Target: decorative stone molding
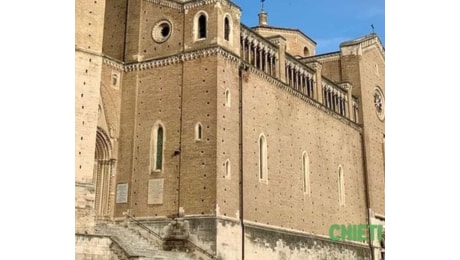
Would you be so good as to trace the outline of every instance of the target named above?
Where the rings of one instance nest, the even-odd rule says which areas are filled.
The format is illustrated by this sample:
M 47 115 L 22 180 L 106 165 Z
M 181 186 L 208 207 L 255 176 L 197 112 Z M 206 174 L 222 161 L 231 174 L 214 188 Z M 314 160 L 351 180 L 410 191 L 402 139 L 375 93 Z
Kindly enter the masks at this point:
M 306 65 L 314 70 L 317 70 L 322 68 L 322 66 L 321 62 L 320 62 L 317 60 L 312 60 L 311 63 L 310 63 Z
M 148 2 L 156 4 L 167 7 L 179 10 L 183 10 L 183 4 L 180 4 L 176 2 L 164 0 L 145 0 L 143 1 Z
M 203 0 L 201 1 L 195 1 L 187 3 L 185 3 L 183 7 L 185 9 L 183 10 L 188 10 L 199 7 L 204 5 L 215 4 L 220 4 L 224 6 L 229 7 L 232 9 L 236 9 L 240 11 L 242 10 L 237 6 L 231 2 L 226 0 Z
M 133 71 L 137 71 L 149 69 L 156 67 L 161 67 L 174 64 L 179 63 L 180 59 L 176 56 L 172 56 L 167 58 L 151 61 L 140 63 L 133 64 L 125 66 L 125 71 L 128 72 Z
M 152 31 L 151 35 L 153 40 L 158 43 L 162 43 L 168 40 L 171 35 L 173 31 L 173 26 L 170 20 L 168 19 L 161 19 L 154 25 Z
M 125 69 L 122 63 L 117 61 L 115 61 L 109 58 L 105 57 L 103 59 L 103 64 L 107 65 L 120 72 L 125 71 Z
M 351 84 L 348 82 L 344 82 L 342 83 L 338 83 L 339 86 L 345 90 L 347 90 L 347 91 L 351 88 Z
M 104 64 L 106 64 L 121 71 L 127 72 L 144 70 L 176 64 L 182 61 L 187 61 L 211 56 L 220 55 L 231 61 L 235 63 L 240 63 L 240 58 L 234 54 L 220 47 L 210 47 L 212 48 L 203 49 L 168 57 L 166 58 L 148 61 L 144 61 L 144 62 L 125 65 L 119 62 L 114 61 L 105 57 L 103 59 Z
M 241 13 L 241 9 L 237 6 L 229 1 L 225 0 L 209 0 L 197 1 L 193 1 L 167 0 L 143 0 L 143 1 L 175 9 L 187 12 L 188 10 L 205 5 L 212 4 L 221 4 L 225 6 L 230 8 L 232 10 L 237 10 Z

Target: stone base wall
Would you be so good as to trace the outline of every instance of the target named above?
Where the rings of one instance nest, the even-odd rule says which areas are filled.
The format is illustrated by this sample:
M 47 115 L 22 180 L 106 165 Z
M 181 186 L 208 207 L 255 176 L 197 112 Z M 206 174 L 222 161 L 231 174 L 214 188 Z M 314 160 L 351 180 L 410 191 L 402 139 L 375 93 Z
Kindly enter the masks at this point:
M 83 234 L 93 234 L 95 225 L 95 190 L 94 185 L 90 184 L 86 184 L 76 183 L 75 188 L 75 232 Z
M 121 260 L 128 259 L 124 254 L 121 249 L 117 247 L 109 237 L 90 235 L 77 234 L 75 242 L 75 260 L 84 260 L 88 259 L 97 260 Z
M 371 260 L 370 249 L 365 245 L 350 243 L 338 242 L 334 242 L 326 238 L 309 235 L 258 226 L 245 224 L 245 259 L 277 259 L 282 260 L 293 259 L 318 260 L 322 259 L 335 260 Z
M 245 223 L 245 238 L 244 251 L 245 259 L 259 259 L 294 260 L 298 259 L 313 260 L 320 260 L 324 259 L 333 260 L 371 260 L 371 252 L 368 245 L 359 243 L 337 241 L 333 241 L 326 237 L 307 234 L 254 223 Z M 184 218 L 189 222 L 190 230 L 189 240 L 193 243 L 212 254 L 217 256 L 218 260 L 237 260 L 242 258 L 243 245 L 242 244 L 241 225 L 238 219 L 226 219 L 211 217 L 189 217 Z M 169 219 L 160 219 L 156 220 L 143 220 L 142 223 L 162 236 L 165 228 L 171 220 Z

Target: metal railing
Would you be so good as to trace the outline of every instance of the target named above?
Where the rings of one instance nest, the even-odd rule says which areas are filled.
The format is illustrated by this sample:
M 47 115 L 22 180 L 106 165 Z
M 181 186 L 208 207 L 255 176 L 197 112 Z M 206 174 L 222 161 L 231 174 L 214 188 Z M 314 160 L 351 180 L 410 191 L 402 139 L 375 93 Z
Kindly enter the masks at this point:
M 162 241 L 163 241 L 163 238 L 158 234 L 149 228 L 139 221 L 137 220 L 132 216 L 127 213 L 125 213 L 125 215 L 128 219 L 132 221 L 137 225 L 146 231 L 150 234 L 159 239 Z

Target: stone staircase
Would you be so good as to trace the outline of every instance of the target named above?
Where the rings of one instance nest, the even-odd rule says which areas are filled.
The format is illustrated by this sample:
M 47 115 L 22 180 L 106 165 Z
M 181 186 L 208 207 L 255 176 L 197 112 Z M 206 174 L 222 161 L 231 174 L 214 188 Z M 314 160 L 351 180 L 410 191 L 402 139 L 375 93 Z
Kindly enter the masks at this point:
M 117 246 L 115 252 L 119 259 L 132 259 L 155 260 L 178 260 L 201 259 L 194 254 L 185 252 L 171 251 L 166 251 L 162 250 L 162 242 L 160 239 L 151 237 L 147 238 L 144 233 L 137 228 L 129 225 L 112 223 L 106 223 L 102 224 L 98 224 L 96 228 L 96 234 L 110 236 Z M 122 255 L 123 250 L 125 256 Z

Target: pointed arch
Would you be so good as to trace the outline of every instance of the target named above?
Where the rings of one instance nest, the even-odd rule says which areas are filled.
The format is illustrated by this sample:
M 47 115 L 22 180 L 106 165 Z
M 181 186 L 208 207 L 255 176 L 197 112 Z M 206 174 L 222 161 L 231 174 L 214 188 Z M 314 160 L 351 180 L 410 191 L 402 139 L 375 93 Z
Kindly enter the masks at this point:
M 164 154 L 165 134 L 165 127 L 161 121 L 157 121 L 152 128 L 151 134 L 150 151 L 150 166 L 151 172 L 160 172 L 163 170 L 164 160 Z
M 230 179 L 231 177 L 231 163 L 229 159 L 228 158 L 225 162 L 224 166 L 225 168 L 225 177 L 226 179 Z
M 307 152 L 305 150 L 302 155 L 302 179 L 303 189 L 303 193 L 310 196 L 311 191 L 310 180 L 310 174 L 309 157 Z
M 195 124 L 195 141 L 202 141 L 203 137 L 203 127 L 201 123 L 199 122 Z
M 229 41 L 232 37 L 232 28 L 231 23 L 232 25 L 231 16 L 228 14 L 227 13 L 224 17 L 224 40 Z
M 96 189 L 95 199 L 95 203 L 96 215 L 97 219 L 102 219 L 110 217 L 110 192 L 112 179 L 112 173 L 114 162 L 115 161 L 111 159 L 112 155 L 112 145 L 109 137 L 105 131 L 98 126 L 96 134 L 96 139 L 94 161 L 93 177 Z
M 97 160 L 106 160 L 110 159 L 112 150 L 110 138 L 109 137 L 102 128 L 98 127 L 97 128 L 96 137 L 95 158 Z
M 205 11 L 201 10 L 195 15 L 194 20 L 194 39 L 197 40 L 203 39 L 207 38 L 208 30 L 207 26 L 208 24 L 208 15 Z
M 338 170 L 338 186 L 339 204 L 340 206 L 344 206 L 345 204 L 345 190 L 344 177 L 344 173 L 342 165 L 339 165 Z
M 225 106 L 227 107 L 231 107 L 231 94 L 229 89 L 227 88 L 225 91 Z
M 267 141 L 265 136 L 262 132 L 259 136 L 258 143 L 259 156 L 258 160 L 259 170 L 259 181 L 264 182 L 268 182 L 268 175 L 267 154 Z

